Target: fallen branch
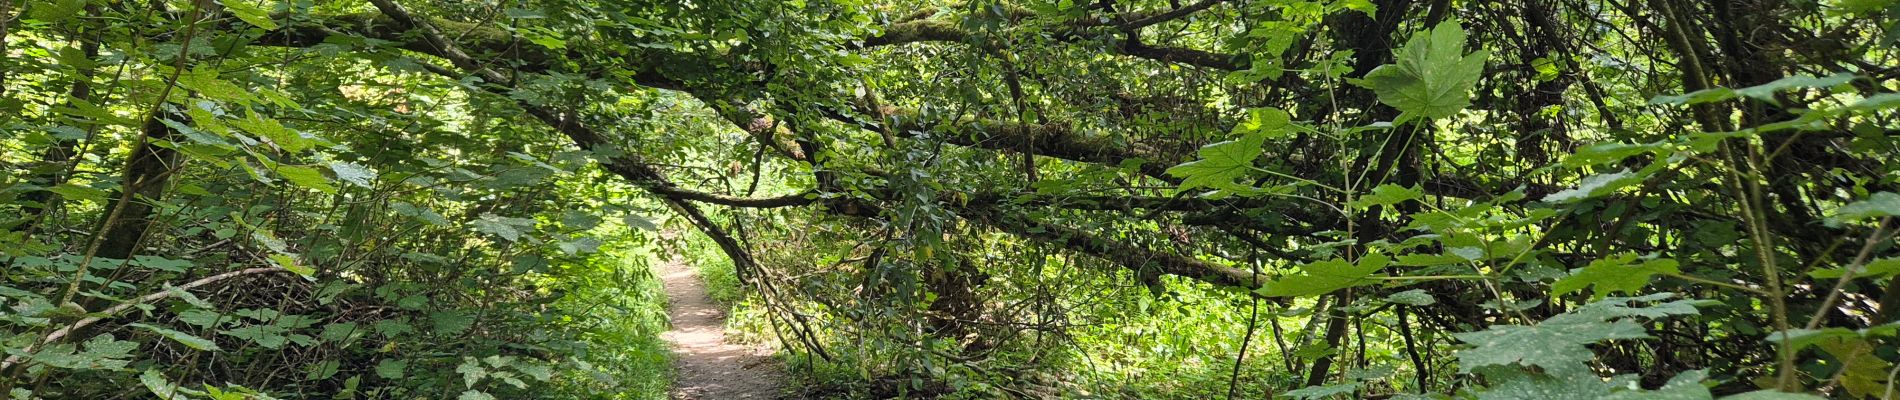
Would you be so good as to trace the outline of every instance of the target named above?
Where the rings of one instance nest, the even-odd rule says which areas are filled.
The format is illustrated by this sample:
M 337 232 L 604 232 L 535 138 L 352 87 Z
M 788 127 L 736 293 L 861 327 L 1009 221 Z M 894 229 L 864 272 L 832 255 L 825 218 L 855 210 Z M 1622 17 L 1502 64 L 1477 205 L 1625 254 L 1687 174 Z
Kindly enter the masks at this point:
M 37 342 L 22 349 L 24 353 L 32 353 L 42 346 L 56 342 L 76 331 L 104 320 L 141 304 L 162 300 L 191 289 L 236 277 L 287 271 L 282 267 L 259 267 L 228 272 L 203 278 L 162 291 L 152 293 L 108 308 L 94 316 L 78 320 L 71 324 L 51 332 Z M 4 370 L 21 362 L 20 356 L 8 356 L 0 365 L 0 370 Z

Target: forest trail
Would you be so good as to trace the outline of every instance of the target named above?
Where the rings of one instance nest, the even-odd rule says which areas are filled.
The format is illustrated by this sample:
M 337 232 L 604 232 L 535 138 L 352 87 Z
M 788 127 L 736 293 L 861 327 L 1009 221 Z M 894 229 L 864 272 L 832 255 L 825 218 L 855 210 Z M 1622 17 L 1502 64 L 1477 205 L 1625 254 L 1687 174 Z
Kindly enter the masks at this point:
M 678 259 L 667 260 L 659 269 L 669 302 L 668 313 L 673 329 L 662 334 L 674 352 L 676 377 L 671 396 L 674 400 L 773 399 L 780 398 L 782 377 L 778 367 L 765 351 L 743 345 L 726 342 L 724 331 L 725 310 L 710 298 L 703 283 L 692 267 Z

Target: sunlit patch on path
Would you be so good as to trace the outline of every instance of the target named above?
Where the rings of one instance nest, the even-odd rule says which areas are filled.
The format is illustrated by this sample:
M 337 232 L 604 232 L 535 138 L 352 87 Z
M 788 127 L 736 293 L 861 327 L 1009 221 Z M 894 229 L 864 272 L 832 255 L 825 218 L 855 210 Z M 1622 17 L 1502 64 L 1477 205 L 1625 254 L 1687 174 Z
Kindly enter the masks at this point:
M 676 381 L 671 396 L 675 400 L 752 399 L 774 399 L 780 397 L 781 372 L 764 351 L 743 345 L 726 342 L 723 328 L 724 312 L 709 296 L 693 268 L 678 260 L 667 261 L 659 269 L 669 300 L 668 314 L 674 328 L 661 336 L 671 345 L 675 356 Z

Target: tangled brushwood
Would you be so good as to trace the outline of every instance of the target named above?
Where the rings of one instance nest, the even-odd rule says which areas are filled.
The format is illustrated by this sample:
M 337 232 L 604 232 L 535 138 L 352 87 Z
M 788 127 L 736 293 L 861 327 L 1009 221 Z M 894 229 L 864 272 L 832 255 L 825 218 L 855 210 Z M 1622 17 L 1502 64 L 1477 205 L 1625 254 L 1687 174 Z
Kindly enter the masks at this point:
M 0 343 L 0 392 L 14 398 L 666 398 L 673 372 L 657 333 L 667 326 L 651 264 L 678 254 L 699 265 L 713 296 L 731 308 L 730 338 L 771 346 L 797 383 L 789 398 L 1654 398 L 1717 399 L 1892 398 L 1900 369 L 1900 242 L 1900 3 L 1892 0 L 1060 0 L 526 1 L 0 0 Z

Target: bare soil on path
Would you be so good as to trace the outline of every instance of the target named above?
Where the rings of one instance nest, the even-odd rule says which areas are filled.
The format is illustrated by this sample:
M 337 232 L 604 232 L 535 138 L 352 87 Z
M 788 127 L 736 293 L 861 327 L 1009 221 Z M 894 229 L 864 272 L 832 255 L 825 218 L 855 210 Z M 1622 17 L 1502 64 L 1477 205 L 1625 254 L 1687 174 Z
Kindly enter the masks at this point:
M 675 356 L 676 384 L 670 395 L 673 400 L 777 399 L 782 398 L 783 373 L 768 353 L 760 349 L 725 341 L 724 328 L 725 310 L 711 299 L 693 267 L 675 259 L 664 263 L 659 270 L 669 300 L 668 313 L 673 329 L 661 335 L 670 344 Z

